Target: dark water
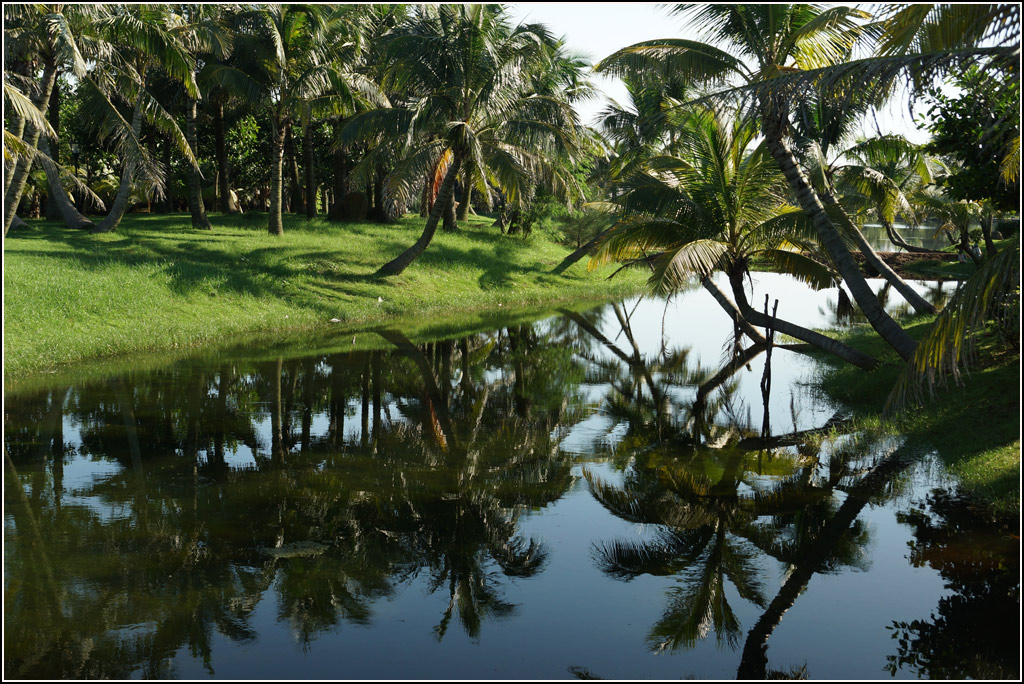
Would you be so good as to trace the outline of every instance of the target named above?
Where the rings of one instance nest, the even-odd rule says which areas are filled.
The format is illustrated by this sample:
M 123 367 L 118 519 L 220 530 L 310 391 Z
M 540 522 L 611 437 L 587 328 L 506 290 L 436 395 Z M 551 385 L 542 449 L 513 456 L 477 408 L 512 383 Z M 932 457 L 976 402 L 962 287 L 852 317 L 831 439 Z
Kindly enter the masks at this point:
M 698 290 L 664 300 L 629 301 L 451 339 L 414 344 L 397 331 L 379 332 L 380 350 L 304 355 L 301 343 L 279 352 L 240 349 L 148 370 L 7 394 L 5 422 L 5 677 L 10 678 L 573 678 L 758 678 L 780 674 L 820 678 L 1015 678 L 1019 671 L 1019 539 L 986 527 L 946 488 L 950 483 L 926 447 L 894 437 L 836 432 L 827 439 L 806 439 L 799 433 L 841 420 L 842 410 L 812 392 L 817 362 L 793 351 L 773 350 L 769 440 L 761 440 L 763 353 L 731 372 L 730 322 L 711 299 Z M 780 314 L 814 327 L 841 323 L 834 292 L 813 295 L 779 275 L 760 274 L 755 287 L 781 299 Z

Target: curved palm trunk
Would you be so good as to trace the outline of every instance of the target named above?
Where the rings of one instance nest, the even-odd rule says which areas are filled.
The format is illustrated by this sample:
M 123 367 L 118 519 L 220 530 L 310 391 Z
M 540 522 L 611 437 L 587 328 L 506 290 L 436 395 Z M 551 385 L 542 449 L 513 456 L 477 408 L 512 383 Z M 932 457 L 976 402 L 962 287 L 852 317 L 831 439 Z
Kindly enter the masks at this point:
M 439 189 L 437 197 L 427 219 L 423 233 L 416 243 L 393 260 L 384 265 L 375 274 L 381 276 L 397 275 L 401 273 L 417 258 L 423 253 L 431 241 L 436 231 L 437 226 L 452 194 L 456 177 L 462 162 L 461 155 L 455 154 L 452 161 Z
M 891 284 L 918 313 L 935 314 L 935 307 L 919 294 L 884 262 L 873 249 L 856 226 L 850 220 L 849 228 L 853 235 L 859 249 L 864 256 L 868 264 L 884 279 Z M 826 204 L 834 205 L 839 211 L 843 211 L 837 200 L 829 193 L 824 193 L 821 199 Z
M 271 160 L 271 173 L 270 204 L 268 230 L 271 235 L 283 235 L 282 210 L 283 169 L 286 126 L 278 126 L 273 141 Z
M 747 300 L 743 285 L 743 273 L 728 273 L 730 283 L 738 309 L 744 320 L 751 324 L 761 327 L 772 326 L 776 331 L 805 342 L 861 368 L 868 370 L 878 367 L 879 363 L 876 359 L 836 340 L 798 325 L 776 317 L 769 317 L 753 308 Z
M 935 251 L 930 249 L 916 246 L 907 243 L 902 236 L 890 222 L 882 217 L 881 221 L 889 239 L 894 245 L 912 253 L 932 253 Z
M 127 162 L 123 168 L 119 189 L 110 211 L 101 223 L 92 230 L 93 233 L 111 232 L 116 230 L 127 209 L 131 189 L 136 173 L 136 169 L 133 163 Z M 143 117 L 143 100 L 140 96 L 135 106 L 132 121 L 132 133 L 136 140 L 140 139 Z
M 188 170 L 189 204 L 193 229 L 212 230 L 212 226 L 207 216 L 202 196 L 201 175 L 198 169 L 190 165 Z M 186 128 L 187 142 L 195 155 L 197 150 L 196 122 L 197 110 L 197 103 L 194 98 L 186 97 Z
M 59 218 L 63 221 L 68 228 L 77 229 L 91 229 L 95 227 L 94 223 L 81 214 L 71 201 L 63 185 L 56 168 L 49 164 L 43 164 L 49 187 L 48 210 L 51 205 L 58 213 Z M 46 141 L 41 140 L 38 148 L 45 154 L 49 154 L 49 146 Z
M 13 173 L 5 190 L 4 203 L 4 235 L 6 236 L 13 221 L 14 215 L 21 200 L 33 163 L 33 158 L 29 156 L 19 157 Z M 53 59 L 47 59 L 39 92 L 33 102 L 42 114 L 46 115 L 52 90 L 56 79 L 57 70 Z M 34 126 L 25 121 L 25 129 L 27 134 L 24 140 L 31 146 L 36 146 L 40 136 L 40 131 Z
M 764 133 L 769 150 L 787 181 L 799 204 L 810 219 L 817 232 L 822 245 L 827 249 L 852 295 L 872 326 L 889 345 L 893 347 L 904 360 L 909 360 L 913 355 L 916 343 L 885 311 L 875 296 L 825 211 L 824 206 L 806 177 L 797 166 L 795 155 L 783 139 L 781 117 L 764 115 Z

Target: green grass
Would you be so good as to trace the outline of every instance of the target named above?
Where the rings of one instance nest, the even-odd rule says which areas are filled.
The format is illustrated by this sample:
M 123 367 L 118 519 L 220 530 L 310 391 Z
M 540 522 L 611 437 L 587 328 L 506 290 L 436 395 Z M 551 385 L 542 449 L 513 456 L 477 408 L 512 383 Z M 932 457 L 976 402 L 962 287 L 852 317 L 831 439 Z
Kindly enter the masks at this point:
M 642 290 L 643 274 L 625 272 L 608 282 L 612 266 L 589 274 L 583 262 L 557 276 L 549 272 L 570 251 L 539 236 L 528 239 L 501 236 L 488 218 L 471 217 L 455 235 L 438 232 L 428 250 L 401 276 L 384 279 L 372 275 L 378 267 L 412 244 L 422 232 L 423 219 L 408 217 L 393 225 L 338 223 L 287 216 L 283 238 L 266 233 L 266 214 L 212 215 L 213 231 L 192 230 L 188 215 L 129 215 L 115 234 L 95 235 L 69 230 L 54 222 L 30 222 L 31 230 L 10 233 L 4 244 L 4 382 L 38 371 L 49 371 L 75 362 L 202 345 L 236 343 L 251 338 L 274 338 L 298 331 L 357 328 L 403 317 L 429 317 L 433 320 L 463 319 L 480 310 L 514 310 L 555 303 L 616 297 Z
M 1020 512 L 1020 354 L 1006 354 L 991 340 L 981 340 L 979 364 L 957 384 L 952 380 L 923 406 L 911 408 L 891 418 L 885 428 L 907 436 L 910 445 L 936 451 L 950 472 L 956 476 L 963 491 L 994 517 L 1013 517 Z M 868 326 L 850 329 L 845 336 L 850 344 L 887 362 L 881 368 L 868 372 L 821 357 L 830 366 L 821 381 L 823 391 L 852 410 L 855 423 L 877 426 L 887 397 L 903 367 L 898 358 Z M 918 339 L 925 333 L 934 317 L 922 316 L 907 322 L 908 333 Z

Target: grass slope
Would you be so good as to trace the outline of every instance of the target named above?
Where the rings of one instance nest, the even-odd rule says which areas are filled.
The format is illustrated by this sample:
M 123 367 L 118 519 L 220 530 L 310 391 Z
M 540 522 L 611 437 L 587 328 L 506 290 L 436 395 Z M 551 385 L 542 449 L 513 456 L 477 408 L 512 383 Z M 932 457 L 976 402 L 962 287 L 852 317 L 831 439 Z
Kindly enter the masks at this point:
M 70 230 L 51 222 L 31 222 L 33 229 L 9 234 L 4 245 L 4 371 L 7 378 L 83 360 L 237 339 L 329 327 L 333 317 L 347 328 L 414 314 L 449 318 L 482 309 L 529 307 L 547 303 L 611 297 L 639 291 L 645 282 L 642 274 L 627 271 L 608 282 L 612 267 L 590 274 L 582 262 L 559 276 L 548 273 L 569 251 L 536 235 L 529 239 L 504 237 L 486 218 L 471 217 L 457 234 L 438 233 L 425 253 L 402 276 L 380 280 L 373 271 L 414 242 L 422 231 L 423 219 L 410 216 L 393 225 L 362 223 L 343 224 L 286 216 L 284 237 L 268 235 L 265 214 L 212 215 L 213 231 L 192 230 L 188 215 L 138 215 L 128 216 L 115 234 L 95 235 Z
M 885 402 L 903 367 L 898 358 L 867 325 L 851 329 L 845 336 L 847 342 L 887 362 L 881 368 L 868 372 L 821 357 L 830 367 L 821 380 L 822 388 L 831 397 L 840 401 L 853 411 L 855 421 L 867 426 L 881 427 L 905 435 L 912 444 L 937 451 L 943 462 L 959 481 L 963 492 L 998 518 L 1020 514 L 1020 356 L 1005 352 L 991 340 L 981 339 L 979 363 L 957 384 L 952 381 L 925 405 L 907 410 L 883 424 L 880 418 Z M 924 316 L 909 321 L 906 330 L 918 340 L 925 334 L 934 317 Z

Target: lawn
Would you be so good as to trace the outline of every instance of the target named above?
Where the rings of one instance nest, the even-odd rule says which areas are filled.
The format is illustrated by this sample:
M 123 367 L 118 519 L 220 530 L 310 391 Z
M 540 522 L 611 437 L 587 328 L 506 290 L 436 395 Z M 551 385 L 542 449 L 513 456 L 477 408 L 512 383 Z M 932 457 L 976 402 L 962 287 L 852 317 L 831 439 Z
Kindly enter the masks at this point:
M 4 244 L 4 379 L 85 360 L 244 339 L 248 336 L 268 337 L 297 331 L 361 325 L 409 315 L 446 318 L 487 309 L 517 309 L 554 303 L 607 298 L 638 292 L 644 285 L 644 275 L 627 271 L 608 281 L 613 266 L 589 273 L 583 261 L 557 276 L 550 272 L 570 250 L 536 234 L 528 238 L 503 236 L 485 217 L 470 217 L 457 233 L 438 233 L 425 253 L 401 276 L 383 279 L 373 276 L 376 269 L 418 239 L 424 219 L 409 216 L 395 224 L 339 223 L 286 215 L 284 237 L 268 235 L 265 214 L 212 215 L 213 231 L 193 230 L 187 214 L 127 216 L 116 233 L 98 235 L 68 230 L 58 223 L 35 221 L 28 230 L 10 233 Z

